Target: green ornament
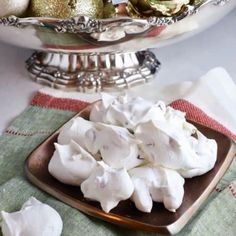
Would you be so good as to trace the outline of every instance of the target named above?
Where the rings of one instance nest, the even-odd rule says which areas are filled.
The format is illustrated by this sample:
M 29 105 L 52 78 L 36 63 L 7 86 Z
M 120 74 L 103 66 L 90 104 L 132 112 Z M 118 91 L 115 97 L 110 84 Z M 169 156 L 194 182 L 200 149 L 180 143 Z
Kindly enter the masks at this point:
M 111 18 L 116 16 L 116 9 L 115 7 L 110 0 L 104 0 L 103 16 L 103 18 Z

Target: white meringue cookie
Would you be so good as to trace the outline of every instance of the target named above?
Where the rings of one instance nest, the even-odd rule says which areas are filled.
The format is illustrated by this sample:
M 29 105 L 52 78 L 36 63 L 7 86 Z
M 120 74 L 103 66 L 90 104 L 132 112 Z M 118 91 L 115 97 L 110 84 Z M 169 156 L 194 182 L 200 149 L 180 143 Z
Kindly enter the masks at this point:
M 161 102 L 154 104 L 142 98 L 138 97 L 135 98 L 128 98 L 126 103 L 119 103 L 111 104 L 108 108 L 104 119 L 106 124 L 107 123 L 117 125 L 128 128 L 132 130 L 139 123 L 145 122 L 152 119 L 157 119 L 164 120 L 165 105 Z
M 105 116 L 106 110 L 109 106 L 111 104 L 115 101 L 116 97 L 113 96 L 109 94 L 105 93 L 101 93 L 101 101 L 97 102 L 92 105 L 92 110 L 91 108 L 89 120 L 95 122 L 104 122 L 103 117 Z
M 100 142 L 98 142 L 98 136 L 96 128 L 94 128 L 96 127 L 92 128 L 86 131 L 84 138 L 84 143 L 86 148 L 91 154 L 95 156 L 98 161 L 99 159 L 99 155 L 101 155 L 97 152 L 99 152 L 99 148 Z
M 143 160 L 139 158 L 139 153 L 138 144 L 140 143 L 126 128 L 110 125 L 106 125 L 98 122 L 95 126 L 96 129 L 91 129 L 87 131 L 86 136 L 95 136 L 90 139 L 95 141 L 89 145 L 87 143 L 87 147 L 90 151 L 94 147 L 94 151 L 99 150 L 102 158 L 104 162 L 113 168 L 122 168 L 129 169 L 137 166 L 143 163 Z
M 184 134 L 188 136 L 195 133 L 197 129 L 195 126 L 186 121 L 185 115 L 186 115 L 185 113 L 178 110 L 173 109 L 172 107 L 168 106 L 166 109 L 165 116 L 164 114 L 166 122 L 170 124 L 169 125 L 176 127 L 176 129 L 181 129 L 184 133 Z
M 197 131 L 196 130 L 197 142 L 195 138 L 191 138 L 193 149 L 194 149 L 198 156 L 197 163 L 196 163 L 194 168 L 190 169 L 180 169 L 179 172 L 184 178 L 193 178 L 191 177 L 202 175 L 206 173 L 214 167 L 217 159 L 217 144 L 215 140 L 211 139 L 207 139 L 201 132 Z
M 117 97 L 107 96 L 106 94 L 102 94 L 102 100 L 97 104 L 95 104 L 91 111 L 90 116 L 90 121 L 103 122 L 109 124 L 116 125 L 132 129 L 140 122 L 145 122 L 153 118 L 162 120 L 164 119 L 164 115 L 166 108 L 165 104 L 163 102 L 159 102 L 155 104 L 151 102 L 140 97 L 131 97 L 127 95 Z
M 79 186 L 85 179 L 89 177 L 96 165 L 96 160 L 86 151 L 80 146 L 72 140 L 69 145 L 62 145 L 55 143 L 55 151 L 49 163 L 48 167 L 49 173 L 61 182 L 67 184 Z
M 84 181 L 81 185 L 81 190 L 84 195 L 84 197 L 93 200 L 99 201 L 103 210 L 108 213 L 112 209 L 116 207 L 120 201 L 124 200 L 129 199 L 132 194 L 134 189 L 133 184 L 126 170 L 124 169 L 114 169 L 110 167 L 101 161 L 97 166 L 89 177 L 89 178 Z
M 61 235 L 63 224 L 62 220 L 59 214 L 52 208 L 48 205 L 42 203 L 33 197 L 32 197 L 26 202 L 25 202 L 20 211 L 12 213 L 8 213 L 3 211 L 1 213 L 3 221 L 2 224 L 2 230 L 3 236 L 57 236 Z
M 132 180 L 134 185 L 134 192 L 131 199 L 135 204 L 137 208 L 141 211 L 149 213 L 152 209 L 153 203 L 152 201 L 159 202 L 163 202 L 165 208 L 170 211 L 175 212 L 179 208 L 182 203 L 183 198 L 184 194 L 184 190 L 183 186 L 184 184 L 184 180 L 178 172 L 170 169 L 150 165 L 146 165 L 146 166 L 135 168 L 129 171 Z
M 166 122 L 154 121 L 150 121 L 139 125 L 135 131 L 135 136 L 143 142 L 142 148 L 150 162 L 172 169 L 177 170 L 185 177 L 189 178 L 197 175 L 201 175 L 207 172 L 213 168 L 216 160 L 217 146 L 215 140 L 210 140 L 205 137 L 199 132 L 196 134 L 201 138 L 197 139 L 191 136 L 187 136 L 183 129 L 179 128 L 176 128 L 176 126 Z M 201 152 L 198 150 L 201 149 Z
M 83 117 L 78 117 L 71 120 L 63 126 L 61 131 L 58 137 L 58 143 L 61 144 L 69 144 L 72 139 L 76 142 L 83 148 L 85 149 L 85 140 L 84 138 L 86 131 L 93 127 L 93 122 L 91 122 L 82 118 Z

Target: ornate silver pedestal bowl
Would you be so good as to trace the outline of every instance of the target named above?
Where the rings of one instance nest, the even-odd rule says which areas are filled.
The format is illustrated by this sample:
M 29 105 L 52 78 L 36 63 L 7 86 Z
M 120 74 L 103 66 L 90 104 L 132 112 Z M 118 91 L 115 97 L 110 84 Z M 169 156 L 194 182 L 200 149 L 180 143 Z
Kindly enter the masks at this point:
M 39 18 L 18 18 L 14 16 L 2 18 L 0 18 L 0 40 L 19 46 L 37 50 L 27 62 L 27 68 L 32 78 L 37 81 L 48 85 L 55 88 L 70 90 L 78 90 L 84 92 L 95 92 L 103 90 L 114 90 L 126 88 L 149 81 L 159 69 L 160 64 L 153 53 L 146 49 L 148 48 L 159 47 L 191 35 L 195 32 L 202 30 L 226 14 L 236 5 L 236 1 L 218 0 L 204 0 L 197 5 L 188 5 L 181 12 L 174 16 L 170 17 L 151 17 L 147 19 L 135 19 L 127 17 L 120 17 L 109 19 L 94 19 L 84 16 L 80 16 L 69 19 Z

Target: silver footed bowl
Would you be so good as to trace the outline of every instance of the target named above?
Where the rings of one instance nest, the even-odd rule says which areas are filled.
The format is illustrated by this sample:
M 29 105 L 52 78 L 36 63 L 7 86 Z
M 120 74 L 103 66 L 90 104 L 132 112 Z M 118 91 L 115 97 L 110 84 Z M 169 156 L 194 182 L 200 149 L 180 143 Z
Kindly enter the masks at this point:
M 50 86 L 54 88 L 66 90 L 77 90 L 81 92 L 94 92 L 112 90 L 120 90 L 128 88 L 131 86 L 147 82 L 154 77 L 160 67 L 160 63 L 156 58 L 154 54 L 146 49 L 151 48 L 164 46 L 190 36 L 204 29 L 214 23 L 225 15 L 236 6 L 236 1 L 232 0 L 202 0 L 198 5 L 187 5 L 176 15 L 169 17 L 150 17 L 146 19 L 141 19 L 126 17 L 119 17 L 107 19 L 95 19 L 85 16 L 79 16 L 69 19 L 60 19 L 41 17 L 20 18 L 13 16 L 0 18 L 0 40 L 14 45 L 37 50 L 26 63 L 30 76 L 36 81 Z

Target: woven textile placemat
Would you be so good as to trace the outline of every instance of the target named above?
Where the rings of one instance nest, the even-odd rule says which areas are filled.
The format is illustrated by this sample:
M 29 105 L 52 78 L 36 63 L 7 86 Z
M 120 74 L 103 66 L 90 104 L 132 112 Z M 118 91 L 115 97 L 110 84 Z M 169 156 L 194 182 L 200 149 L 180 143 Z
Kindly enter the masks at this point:
M 24 162 L 27 156 L 42 142 L 62 125 L 71 118 L 79 111 L 89 104 L 86 102 L 70 99 L 62 99 L 54 97 L 38 92 L 33 98 L 30 106 L 19 116 L 14 121 L 0 138 L 0 210 L 11 212 L 19 210 L 24 202 L 32 196 L 48 204 L 57 210 L 63 219 L 63 236 L 72 236 L 87 235 L 91 236 L 110 235 L 158 235 L 158 234 L 125 229 L 102 221 L 84 214 L 57 200 L 33 186 L 25 177 L 23 169 Z M 236 235 L 236 158 L 233 163 L 214 191 L 202 207 L 195 216 L 189 223 L 178 235 L 201 236 L 217 235 L 232 236 Z M 235 139 L 235 135 L 214 120 L 209 117 L 199 109 L 188 102 L 183 100 L 179 100 L 172 103 L 172 106 L 186 112 L 188 118 L 203 123 L 210 123 L 212 127 L 222 132 Z

